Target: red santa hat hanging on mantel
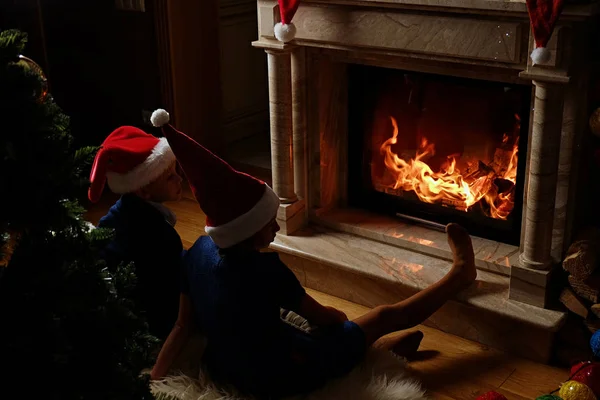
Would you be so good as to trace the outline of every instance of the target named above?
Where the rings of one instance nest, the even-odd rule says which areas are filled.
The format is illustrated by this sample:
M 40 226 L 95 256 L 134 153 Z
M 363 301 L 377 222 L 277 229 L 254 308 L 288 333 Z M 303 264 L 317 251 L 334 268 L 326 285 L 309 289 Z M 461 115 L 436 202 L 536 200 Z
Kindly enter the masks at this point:
M 168 123 L 170 118 L 167 111 L 158 108 L 151 116 L 151 122 L 156 127 L 161 127 L 183 170 L 194 195 L 207 218 L 205 230 L 212 239 L 215 244 L 221 248 L 228 248 L 249 238 L 266 226 L 276 216 L 280 203 L 279 198 L 266 183 L 244 173 L 237 171 L 224 161 L 183 133 L 178 131 Z
M 278 0 L 281 22 L 278 22 L 274 27 L 274 33 L 277 40 L 286 43 L 294 39 L 296 32 L 296 26 L 291 22 L 299 6 L 299 0 Z
M 546 63 L 551 60 L 551 53 L 546 47 L 554 29 L 556 23 L 562 11 L 564 0 L 528 0 L 526 1 L 535 43 L 535 47 L 531 54 L 531 58 L 534 65 Z

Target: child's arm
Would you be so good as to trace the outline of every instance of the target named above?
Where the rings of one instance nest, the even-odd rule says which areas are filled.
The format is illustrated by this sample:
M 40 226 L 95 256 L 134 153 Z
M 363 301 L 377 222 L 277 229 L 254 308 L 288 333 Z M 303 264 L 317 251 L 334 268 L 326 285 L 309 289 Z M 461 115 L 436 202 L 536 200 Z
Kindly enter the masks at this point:
M 171 332 L 163 345 L 151 374 L 151 380 L 159 379 L 165 376 L 177 356 L 188 339 L 191 330 L 192 320 L 192 309 L 189 295 L 181 294 L 180 299 L 179 311 L 178 318 Z
M 324 326 L 338 323 L 342 323 L 348 320 L 347 316 L 343 312 L 332 307 L 324 306 L 319 303 L 309 295 L 305 294 L 301 301 L 299 310 L 297 310 L 298 314 L 307 319 L 312 324 L 319 326 Z
M 280 260 L 278 255 L 272 253 L 266 255 L 264 259 L 270 262 L 269 268 L 264 268 L 265 274 L 261 282 L 267 283 L 274 291 L 274 295 L 278 299 L 280 307 L 295 312 L 306 319 L 311 324 L 317 326 L 325 326 L 344 322 L 348 320 L 347 316 L 342 312 L 332 307 L 323 306 L 310 296 L 301 285 L 294 273 Z

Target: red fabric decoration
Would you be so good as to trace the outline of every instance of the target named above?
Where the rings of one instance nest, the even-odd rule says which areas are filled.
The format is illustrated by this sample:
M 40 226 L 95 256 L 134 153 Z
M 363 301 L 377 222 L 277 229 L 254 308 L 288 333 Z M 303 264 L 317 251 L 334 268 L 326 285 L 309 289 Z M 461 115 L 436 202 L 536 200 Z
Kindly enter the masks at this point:
M 507 400 L 507 398 L 503 395 L 494 391 L 490 391 L 478 397 L 477 396 L 477 400 Z
M 90 179 L 91 184 L 87 195 L 92 202 L 98 201 L 107 182 L 112 191 L 119 194 L 132 192 L 147 185 L 156 179 L 175 162 L 175 158 L 165 138 L 160 139 L 132 126 L 124 126 L 115 130 L 106 138 L 96 156 L 91 170 Z
M 561 14 L 563 6 L 563 0 L 527 0 L 527 6 L 529 14 L 536 47 L 546 47 L 549 40 L 553 32 L 555 24 Z
M 162 125 L 164 134 L 175 154 L 179 163 L 187 178 L 194 195 L 207 218 L 206 223 L 206 231 L 220 248 L 230 247 L 252 236 L 269 223 L 276 215 L 280 202 L 276 194 L 264 182 L 244 173 L 237 171 L 224 161 L 183 133 L 178 131 L 163 120 L 154 125 Z M 163 110 L 156 110 L 155 114 L 160 111 L 166 114 Z
M 299 4 L 299 0 L 278 0 L 279 7 L 281 20 L 281 24 L 290 24 L 298 8 Z
M 206 215 L 208 226 L 216 226 L 223 225 L 246 213 L 258 202 L 265 192 L 265 183 L 249 175 L 237 171 L 224 161 L 199 144 L 187 135 L 178 131 L 169 124 L 163 128 L 166 136 L 189 182 L 193 193 Z
M 556 23 L 559 17 L 563 7 L 563 0 L 528 0 L 526 2 L 530 18 L 535 44 L 535 48 L 531 54 L 531 58 L 534 64 L 540 64 L 547 63 L 551 58 L 551 53 L 546 48 L 548 42 L 553 32 Z

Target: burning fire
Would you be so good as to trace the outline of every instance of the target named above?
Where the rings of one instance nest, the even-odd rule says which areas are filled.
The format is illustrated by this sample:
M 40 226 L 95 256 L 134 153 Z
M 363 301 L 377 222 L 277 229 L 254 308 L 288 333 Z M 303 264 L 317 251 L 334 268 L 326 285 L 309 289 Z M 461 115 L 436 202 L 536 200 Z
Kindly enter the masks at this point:
M 497 149 L 493 161 L 489 165 L 481 161 L 474 163 L 464 163 L 463 172 L 459 169 L 456 156 L 450 156 L 437 173 L 433 171 L 425 161 L 435 154 L 435 144 L 423 138 L 414 158 L 406 160 L 394 153 L 391 148 L 397 141 L 399 131 L 397 122 L 394 118 L 390 117 L 393 128 L 393 136 L 386 140 L 380 148 L 387 170 L 392 176 L 394 182 L 384 188 L 375 188 L 386 192 L 395 191 L 413 191 L 421 201 L 428 203 L 440 203 L 466 212 L 473 206 L 481 201 L 487 204 L 485 214 L 493 218 L 505 220 L 514 208 L 515 187 L 517 174 L 518 148 L 518 137 L 509 144 L 510 137 L 505 134 L 501 148 Z M 518 124 L 519 117 L 515 116 Z

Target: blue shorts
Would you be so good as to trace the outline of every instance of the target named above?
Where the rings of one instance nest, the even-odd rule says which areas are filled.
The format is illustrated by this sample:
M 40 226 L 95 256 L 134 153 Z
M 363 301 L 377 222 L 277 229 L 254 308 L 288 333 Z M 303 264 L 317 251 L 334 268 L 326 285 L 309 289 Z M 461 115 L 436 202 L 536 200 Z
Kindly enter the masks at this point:
M 345 375 L 363 360 L 366 350 L 366 338 L 361 328 L 353 322 L 347 322 L 322 329 L 318 334 L 310 335 L 290 325 L 285 325 L 282 335 L 287 338 L 286 345 L 266 351 L 262 351 L 250 360 L 246 359 L 244 363 L 237 362 L 229 363 L 232 357 L 221 354 L 208 352 L 204 355 L 213 379 L 223 385 L 232 384 L 242 393 L 256 396 L 261 399 L 277 399 L 310 392 L 322 386 L 331 380 Z M 213 368 L 219 360 L 221 365 L 219 369 Z
M 280 395 L 287 396 L 310 392 L 324 385 L 330 380 L 344 376 L 354 369 L 363 359 L 367 348 L 365 335 L 361 328 L 354 322 L 348 321 L 344 323 L 326 328 L 315 335 L 308 335 L 301 331 L 297 332 L 294 339 L 294 351 L 298 356 L 295 360 L 290 360 L 288 365 L 281 367 L 280 371 L 285 371 L 286 376 L 281 378 Z

